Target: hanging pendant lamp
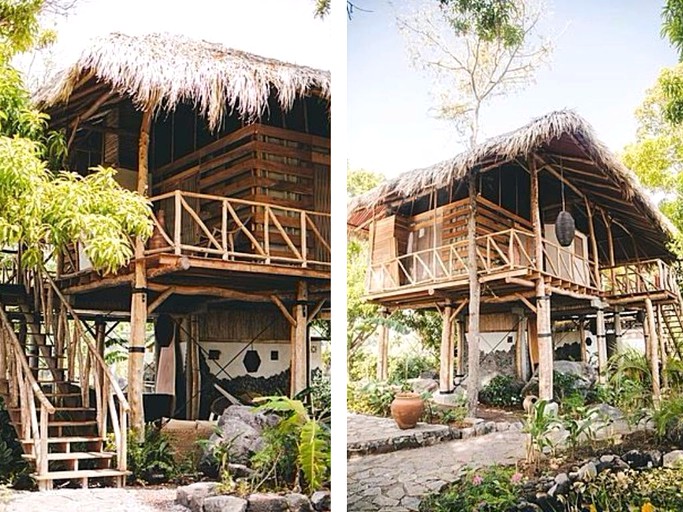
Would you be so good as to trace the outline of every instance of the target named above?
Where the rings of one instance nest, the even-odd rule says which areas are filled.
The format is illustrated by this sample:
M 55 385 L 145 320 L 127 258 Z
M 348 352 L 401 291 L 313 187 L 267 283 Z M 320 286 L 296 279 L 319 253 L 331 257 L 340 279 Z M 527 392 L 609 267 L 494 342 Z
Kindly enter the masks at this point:
M 571 245 L 575 236 L 575 221 L 572 215 L 566 210 L 565 203 L 564 182 L 562 160 L 560 159 L 561 191 L 562 209 L 559 213 L 555 223 L 555 233 L 558 243 L 563 247 L 567 247 Z

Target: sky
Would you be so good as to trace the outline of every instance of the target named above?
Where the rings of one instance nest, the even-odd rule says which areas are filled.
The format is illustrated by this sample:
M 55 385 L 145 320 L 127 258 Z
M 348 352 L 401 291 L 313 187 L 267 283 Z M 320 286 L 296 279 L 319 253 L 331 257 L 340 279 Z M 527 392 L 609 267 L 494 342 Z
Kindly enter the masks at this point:
M 321 20 L 314 17 L 314 0 L 190 0 L 79 0 L 73 14 L 64 19 L 57 19 L 58 42 L 50 51 L 56 61 L 67 64 L 74 61 L 91 38 L 117 31 L 133 35 L 154 32 L 168 32 L 225 44 L 230 47 L 269 57 L 328 70 L 331 66 L 330 59 L 332 44 L 330 19 Z M 41 76 L 40 65 L 34 62 L 31 76 Z M 31 63 L 26 58 L 20 64 L 25 70 Z
M 566 108 L 573 108 L 594 127 L 599 137 L 614 151 L 619 151 L 635 137 L 636 123 L 634 113 L 649 87 L 653 85 L 662 67 L 674 65 L 677 61 L 676 53 L 660 35 L 660 13 L 663 2 L 657 0 L 550 0 L 549 18 L 545 22 L 555 36 L 555 49 L 551 64 L 537 73 L 536 82 L 520 93 L 496 100 L 482 112 L 482 139 L 513 130 L 550 111 Z M 390 177 L 407 170 L 424 167 L 457 154 L 462 149 L 452 123 L 433 118 L 429 111 L 435 104 L 430 94 L 430 83 L 423 73 L 411 67 L 405 44 L 394 23 L 394 9 L 387 0 L 363 0 L 356 3 L 365 11 L 357 11 L 348 25 L 348 164 L 351 169 L 362 168 L 379 172 Z

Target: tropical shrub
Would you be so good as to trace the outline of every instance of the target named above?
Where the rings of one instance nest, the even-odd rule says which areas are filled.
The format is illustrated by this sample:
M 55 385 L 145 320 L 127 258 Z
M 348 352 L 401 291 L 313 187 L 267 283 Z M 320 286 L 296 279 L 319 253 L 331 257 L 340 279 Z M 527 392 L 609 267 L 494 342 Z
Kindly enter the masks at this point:
M 479 394 L 480 403 L 498 406 L 519 406 L 522 401 L 521 392 L 524 384 L 511 376 L 505 375 L 497 375 L 485 386 L 482 389 Z
M 304 476 L 305 489 L 310 492 L 320 489 L 329 478 L 330 464 L 330 430 L 325 424 L 310 415 L 302 402 L 283 396 L 257 398 L 256 401 L 261 403 L 256 410 L 277 413 L 283 417 L 279 424 L 264 430 L 266 446 L 252 457 L 252 466 L 258 473 L 262 483 L 268 483 L 275 489 L 285 486 L 291 488 L 299 486 L 300 473 Z
M 396 385 L 392 385 L 382 382 L 370 381 L 364 384 L 349 384 L 347 388 L 347 407 L 350 412 L 385 417 L 391 416 L 390 406 L 395 396 L 396 392 L 401 390 L 406 386 Z
M 436 358 L 431 355 L 405 353 L 393 358 L 389 359 L 388 378 L 389 382 L 395 383 L 399 383 L 405 380 L 413 378 L 418 378 L 425 372 L 430 371 L 434 371 L 438 364 Z
M 12 425 L 9 415 L 4 405 L 4 401 L 0 397 L 0 483 L 12 485 L 16 487 L 27 487 L 31 485 L 28 466 L 26 462 L 22 457 L 23 451 L 21 446 L 17 439 L 16 431 Z
M 546 409 L 548 402 L 544 400 L 538 400 L 527 415 L 524 422 L 523 431 L 527 434 L 526 457 L 528 463 L 535 466 L 546 449 L 553 450 L 555 446 L 551 436 L 552 432 L 558 427 L 558 419 L 550 414 Z
M 683 396 L 679 395 L 675 395 L 661 400 L 652 414 L 652 420 L 655 426 L 656 433 L 660 439 L 665 439 L 679 446 L 683 446 Z
M 137 435 L 132 429 L 128 435 L 127 466 L 131 474 L 128 478 L 129 482 L 156 483 L 170 479 L 176 475 L 177 469 L 173 455 L 173 451 L 166 436 L 152 424 L 146 424 L 144 439 L 142 443 L 135 442 Z

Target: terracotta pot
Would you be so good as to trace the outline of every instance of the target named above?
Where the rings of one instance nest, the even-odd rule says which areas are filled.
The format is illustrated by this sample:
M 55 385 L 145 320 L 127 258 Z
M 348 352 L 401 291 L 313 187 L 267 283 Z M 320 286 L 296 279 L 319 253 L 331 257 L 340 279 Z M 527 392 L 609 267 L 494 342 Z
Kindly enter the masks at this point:
M 406 392 L 397 393 L 391 405 L 391 414 L 400 429 L 409 429 L 415 427 L 424 410 L 424 402 L 417 393 Z

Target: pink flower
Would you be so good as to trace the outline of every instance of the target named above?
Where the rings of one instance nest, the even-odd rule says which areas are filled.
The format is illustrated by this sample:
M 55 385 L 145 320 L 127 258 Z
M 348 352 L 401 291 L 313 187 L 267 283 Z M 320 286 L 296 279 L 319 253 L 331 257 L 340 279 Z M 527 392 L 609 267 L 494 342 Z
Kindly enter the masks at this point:
M 512 482 L 510 483 L 516 484 L 520 483 L 522 480 L 523 476 L 521 473 L 517 472 L 512 475 L 510 481 Z
M 472 483 L 474 486 L 478 486 L 482 484 L 483 480 L 483 478 L 479 475 L 474 475 L 472 479 Z

